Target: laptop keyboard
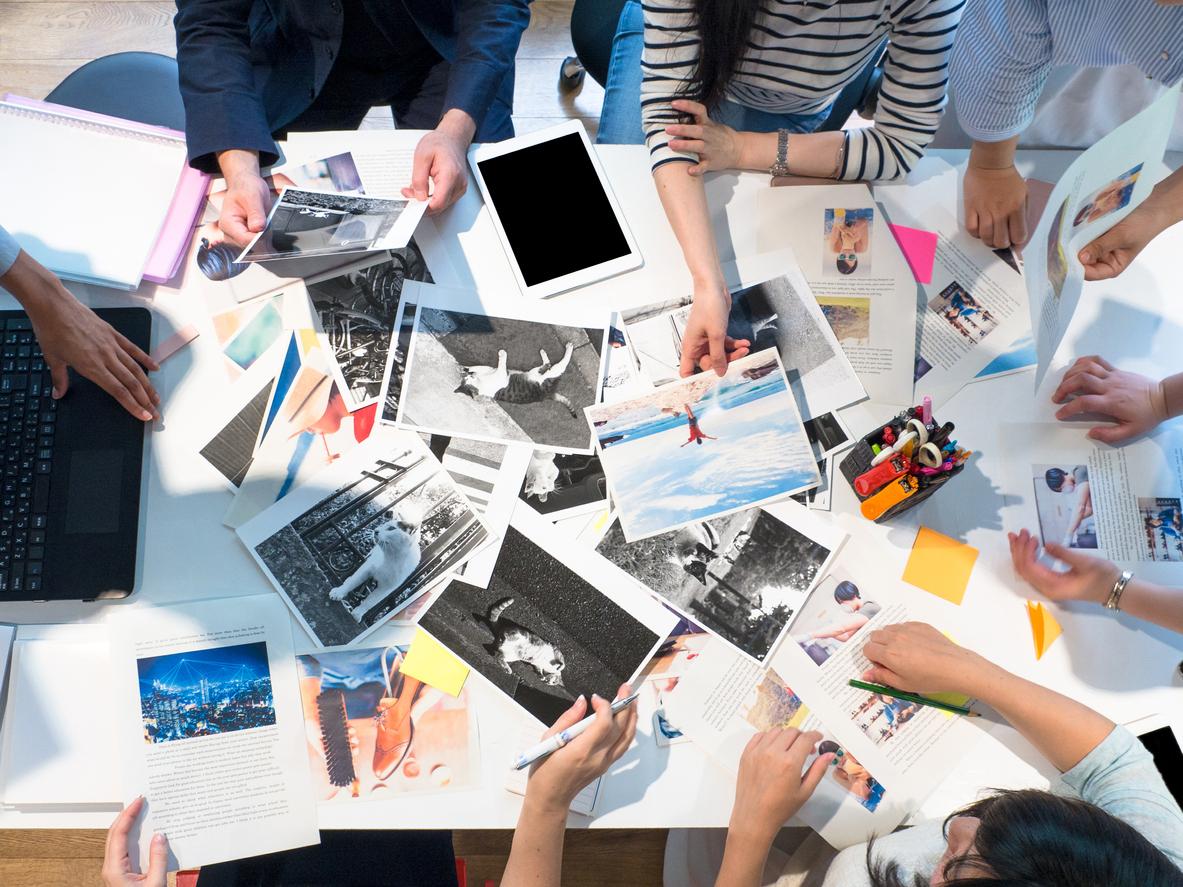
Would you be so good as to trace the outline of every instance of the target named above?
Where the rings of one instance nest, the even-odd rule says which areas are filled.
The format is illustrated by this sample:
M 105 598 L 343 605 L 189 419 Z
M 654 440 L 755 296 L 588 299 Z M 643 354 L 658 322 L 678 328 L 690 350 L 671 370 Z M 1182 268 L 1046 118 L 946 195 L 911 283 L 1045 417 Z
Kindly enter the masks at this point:
M 20 316 L 3 321 L 2 349 L 0 353 L 0 428 L 4 436 L 2 453 L 3 477 L 0 489 L 0 591 L 37 591 L 41 589 L 50 482 L 58 403 L 53 400 L 51 379 L 28 317 Z

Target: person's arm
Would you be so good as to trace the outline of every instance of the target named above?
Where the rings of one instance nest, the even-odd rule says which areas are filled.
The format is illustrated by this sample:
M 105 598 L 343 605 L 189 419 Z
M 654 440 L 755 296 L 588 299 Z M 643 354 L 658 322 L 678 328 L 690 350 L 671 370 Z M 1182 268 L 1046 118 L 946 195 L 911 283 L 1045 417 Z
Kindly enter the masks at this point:
M 1055 570 L 1039 561 L 1040 545 L 1038 538 L 1024 529 L 1018 534 L 1008 534 L 1013 565 L 1017 574 L 1042 594 L 1055 601 L 1085 601 L 1101 605 L 1106 602 L 1121 572 L 1115 563 L 1049 542 L 1044 547 L 1048 554 L 1068 567 L 1066 571 Z M 1121 611 L 1183 634 L 1183 591 L 1136 578 L 1130 580 L 1122 594 L 1119 605 Z
M 1123 272 L 1146 245 L 1164 230 L 1183 220 L 1183 169 L 1178 169 L 1158 183 L 1146 199 L 1117 224 L 1081 249 L 1078 257 L 1083 266 L 1086 280 L 1101 280 L 1115 277 Z
M 155 419 L 160 398 L 144 372 L 160 369 L 153 359 L 75 298 L 57 276 L 33 259 L 4 229 L 0 227 L 0 285 L 14 297 L 28 315 L 50 373 L 55 400 L 66 395 L 69 383 L 68 367 L 73 366 L 77 372 L 94 382 L 114 398 L 132 415 L 144 421 Z
M 806 771 L 805 762 L 823 736 L 817 732 L 802 733 L 795 728 L 774 729 L 753 735 L 741 757 L 734 804 L 728 829 L 723 861 L 715 887 L 757 887 L 761 884 L 764 865 L 776 834 L 813 794 L 835 756 L 831 753 L 818 756 Z
M 562 856 L 566 822 L 570 804 L 585 786 L 600 776 L 625 753 L 634 738 L 637 715 L 636 703 L 614 716 L 609 701 L 593 696 L 591 706 L 595 713 L 596 722 L 579 736 L 532 768 L 525 798 L 514 835 L 509 859 L 501 883 L 503 887 L 560 887 Z M 556 722 L 544 736 L 550 736 L 577 723 L 587 715 L 588 704 L 582 695 Z M 632 692 L 627 683 L 618 689 L 618 698 L 623 698 Z
M 1067 531 L 1069 537 L 1074 536 L 1083 521 L 1092 515 L 1091 496 L 1089 485 L 1087 481 L 1081 483 L 1078 488 L 1073 516 Z
M 530 20 L 529 0 L 461 0 L 456 12 L 456 51 L 449 71 L 441 118 L 435 129 L 421 139 L 415 150 L 411 185 L 403 190 L 403 195 L 420 200 L 428 199 L 428 180 L 433 184 L 428 210 L 432 216 L 452 205 L 467 189 L 467 151 L 506 77 L 512 75 L 520 39 Z
M 867 617 L 856 613 L 847 622 L 837 622 L 812 633 L 811 638 L 834 638 L 845 640 L 862 627 L 869 621 Z
M 1106 416 L 1115 424 L 1094 426 L 1087 432 L 1090 438 L 1112 444 L 1118 444 L 1151 431 L 1162 422 L 1183 415 L 1183 372 L 1157 381 L 1134 373 L 1118 370 L 1102 357 L 1092 354 L 1078 359 L 1066 373 L 1052 396 L 1053 402 L 1064 405 L 1056 412 L 1056 419 L 1064 420 L 1080 414 Z
M 1046 0 L 999 0 L 989 3 L 971 2 L 966 10 L 951 69 L 950 84 L 961 128 L 974 140 L 963 183 L 966 231 L 996 249 L 1026 242 L 1026 183 L 1013 164 L 1018 137 L 1033 120 L 1036 103 L 1052 67 L 1052 40 Z
M 114 821 L 108 831 L 101 874 L 105 887 L 165 887 L 168 861 L 168 845 L 166 837 L 162 832 L 153 835 L 150 846 L 148 871 L 142 874 L 134 874 L 129 849 L 129 837 L 131 829 L 143 807 L 144 800 L 141 796 L 127 806 Z
M 891 625 L 871 633 L 862 651 L 873 665 L 862 677 L 902 690 L 926 694 L 947 692 L 967 695 L 996 710 L 1063 773 L 1074 767 L 1112 732 L 1114 725 L 1112 721 L 1080 702 L 1012 674 L 974 652 L 956 645 L 933 626 L 911 622 Z

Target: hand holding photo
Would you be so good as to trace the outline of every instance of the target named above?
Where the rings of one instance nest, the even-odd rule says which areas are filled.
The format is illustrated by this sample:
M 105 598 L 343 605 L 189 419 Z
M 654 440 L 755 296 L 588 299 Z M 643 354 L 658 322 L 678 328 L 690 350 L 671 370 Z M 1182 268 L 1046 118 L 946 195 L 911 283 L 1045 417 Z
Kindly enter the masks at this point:
M 585 409 L 600 449 L 600 456 L 626 538 L 630 542 L 790 495 L 820 483 L 820 476 L 795 401 L 775 350 L 769 349 L 732 362 L 723 378 L 709 372 L 671 383 L 640 397 Z
M 426 208 L 426 202 L 382 198 L 285 188 L 272 208 L 264 228 L 234 261 L 238 263 L 335 255 L 405 247 Z

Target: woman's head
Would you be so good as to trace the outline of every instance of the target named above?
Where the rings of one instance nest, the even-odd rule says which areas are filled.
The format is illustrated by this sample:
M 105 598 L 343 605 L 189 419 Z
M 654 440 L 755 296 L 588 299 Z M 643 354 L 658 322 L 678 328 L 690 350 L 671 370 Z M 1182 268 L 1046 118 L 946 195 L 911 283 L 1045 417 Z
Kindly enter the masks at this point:
M 1183 877 L 1175 864 L 1131 826 L 1091 803 L 1038 790 L 1001 791 L 953 814 L 944 824 L 948 847 L 928 883 L 918 876 L 913 885 L 905 884 L 895 863 L 874 863 L 869 845 L 867 859 L 873 887 L 998 887 L 1002 885 L 1054 887 L 1180 887 Z
M 838 253 L 836 261 L 837 269 L 841 274 L 848 275 L 854 272 L 858 266 L 858 261 L 857 254 L 853 252 Z
M 848 580 L 843 580 L 836 585 L 834 592 L 834 600 L 845 609 L 853 611 L 858 609 L 862 606 L 862 601 L 858 587 Z
M 1048 468 L 1045 473 L 1045 481 L 1050 489 L 1054 492 L 1070 492 L 1075 488 L 1076 480 L 1072 473 L 1063 470 L 1059 468 Z

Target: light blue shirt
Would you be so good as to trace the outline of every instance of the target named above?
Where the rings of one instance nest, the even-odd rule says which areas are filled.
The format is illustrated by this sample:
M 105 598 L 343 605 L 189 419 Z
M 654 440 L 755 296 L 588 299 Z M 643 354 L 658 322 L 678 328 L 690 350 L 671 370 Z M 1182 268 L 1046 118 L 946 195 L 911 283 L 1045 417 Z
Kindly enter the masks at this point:
M 7 273 L 15 262 L 21 250 L 19 243 L 0 225 L 0 277 Z
M 1183 78 L 1183 7 L 1163 5 L 1150 0 L 977 0 L 966 5 L 954 49 L 949 80 L 959 122 L 971 139 L 986 142 L 1004 141 L 1023 132 L 1033 120 L 1038 99 L 1054 66 L 1090 67 L 1135 66 L 1148 78 L 1170 86 Z
M 1183 870 L 1183 813 L 1167 788 L 1150 754 L 1136 737 L 1124 727 L 1118 726 L 1074 767 L 1062 775 L 1062 781 L 1071 792 L 1130 825 Z M 932 822 L 901 830 L 875 841 L 876 859 L 897 861 L 903 883 L 911 883 L 915 875 L 929 879 L 946 847 L 941 822 Z M 836 857 L 826 874 L 823 887 L 870 887 L 866 858 L 866 843 L 845 849 Z

